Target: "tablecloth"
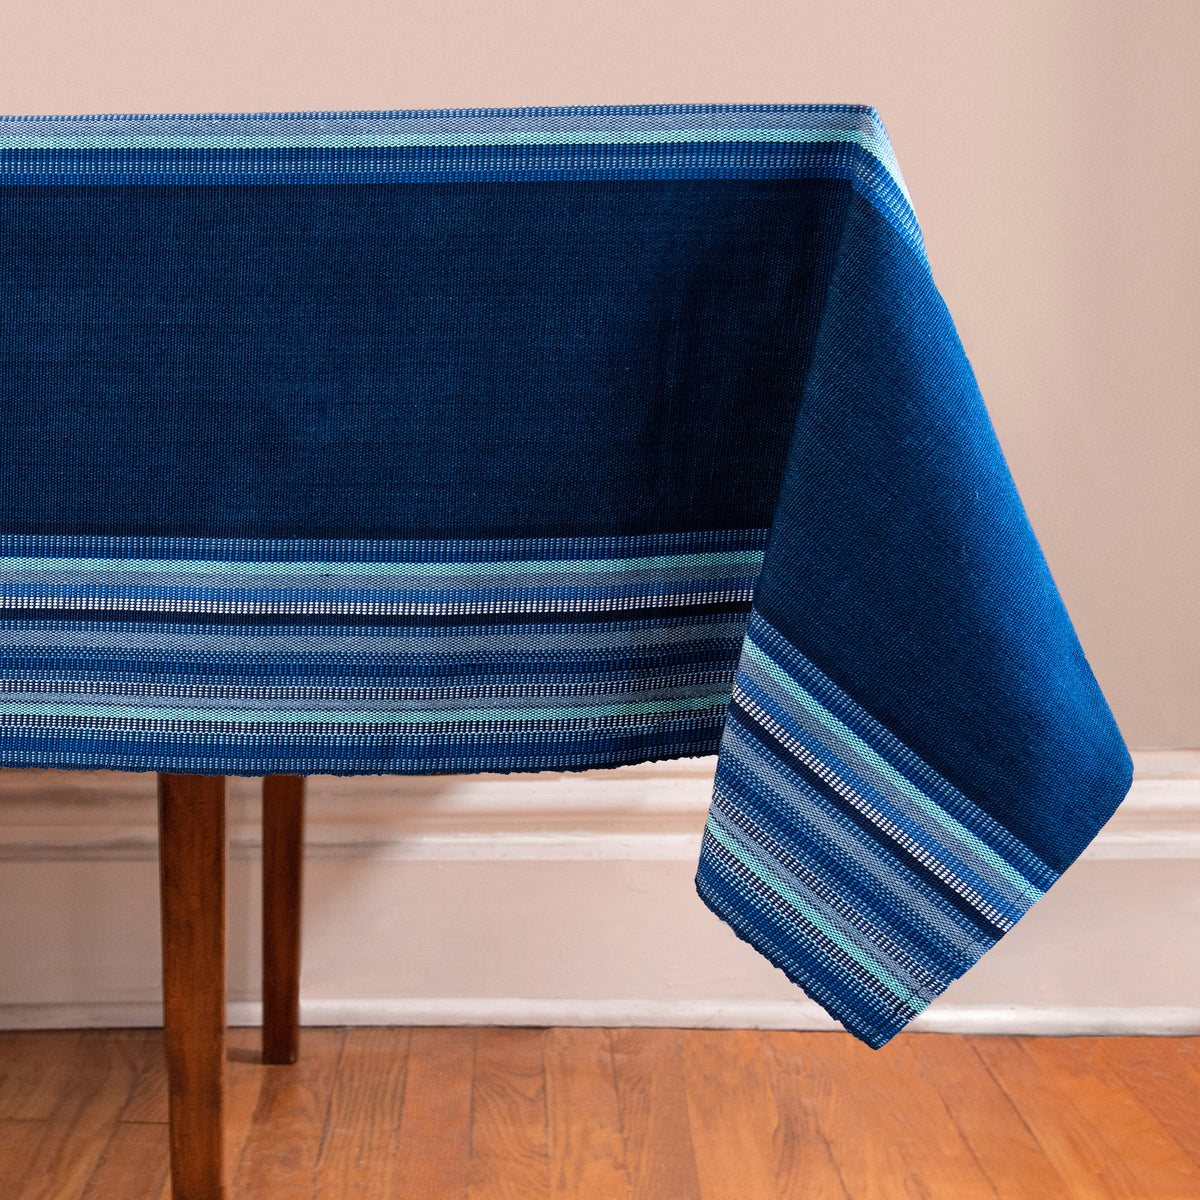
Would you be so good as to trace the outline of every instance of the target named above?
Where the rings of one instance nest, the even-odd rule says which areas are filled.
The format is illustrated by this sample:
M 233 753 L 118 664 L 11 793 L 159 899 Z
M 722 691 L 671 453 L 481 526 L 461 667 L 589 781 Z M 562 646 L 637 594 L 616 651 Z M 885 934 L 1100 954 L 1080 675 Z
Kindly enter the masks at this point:
M 0 117 L 0 362 L 5 444 L 0 479 L 0 765 L 242 775 L 565 771 L 717 753 L 716 777 L 694 881 L 700 900 L 861 1041 L 880 1048 L 996 943 L 1083 851 L 1129 790 L 1132 764 L 1024 512 L 953 322 L 932 278 L 911 200 L 878 113 L 849 104 L 687 104 L 550 108 Z

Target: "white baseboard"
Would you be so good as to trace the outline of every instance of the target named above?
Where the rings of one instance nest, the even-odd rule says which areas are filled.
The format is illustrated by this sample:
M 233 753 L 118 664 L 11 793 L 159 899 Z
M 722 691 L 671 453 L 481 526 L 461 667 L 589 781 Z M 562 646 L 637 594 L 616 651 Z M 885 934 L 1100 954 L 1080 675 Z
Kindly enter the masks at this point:
M 311 777 L 307 787 L 306 858 L 366 858 L 411 861 L 626 860 L 689 861 L 698 857 L 698 838 L 710 800 L 715 757 L 651 763 L 599 772 L 423 777 Z M 153 774 L 0 769 L 0 861 L 157 861 Z M 1200 858 L 1200 751 L 1149 751 L 1134 756 L 1140 768 L 1125 802 L 1081 857 L 1085 859 Z M 262 854 L 257 779 L 229 778 L 229 857 L 252 860 Z
M 837 1029 L 836 1023 L 704 908 L 692 883 L 715 763 L 711 758 L 638 765 L 595 773 L 309 779 L 301 1019 L 307 1024 L 664 1025 L 679 1027 Z M 1080 860 L 998 945 L 911 1025 L 912 1030 L 1043 1034 L 1200 1033 L 1200 871 L 1200 751 L 1137 753 L 1134 790 Z M 0 1029 L 160 1025 L 154 775 L 0 769 Z M 231 1024 L 257 1023 L 258 905 L 261 848 L 257 780 L 230 778 L 229 984 Z
M 304 1027 L 355 1026 L 439 1026 L 632 1027 L 838 1031 L 842 1028 L 814 1003 L 611 1000 L 549 1000 L 542 998 L 446 998 L 422 1001 L 385 998 L 370 1000 L 327 1000 L 301 1001 L 301 1023 Z M 1046 1007 L 1007 1005 L 943 1006 L 930 1008 L 908 1026 L 906 1032 L 1055 1036 L 1200 1036 L 1200 1007 Z M 163 1023 L 160 1004 L 142 1003 L 0 1005 L 0 1030 L 92 1028 L 158 1028 Z M 261 1026 L 262 1004 L 254 1000 L 229 1003 L 228 1024 L 233 1027 Z

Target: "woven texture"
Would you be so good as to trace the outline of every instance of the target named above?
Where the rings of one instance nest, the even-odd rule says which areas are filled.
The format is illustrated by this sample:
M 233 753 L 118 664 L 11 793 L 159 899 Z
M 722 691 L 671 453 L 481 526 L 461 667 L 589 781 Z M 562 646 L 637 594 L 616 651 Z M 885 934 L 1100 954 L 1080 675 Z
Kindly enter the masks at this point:
M 877 113 L 851 105 L 667 105 L 584 108 L 0 118 L 0 371 L 7 444 L 0 466 L 0 765 L 244 775 L 575 770 L 718 753 L 718 767 L 694 883 L 708 906 L 865 1044 L 882 1047 L 996 942 L 1078 857 L 1128 792 L 1132 766 L 1031 531 L 950 316 L 932 280 L 908 192 Z

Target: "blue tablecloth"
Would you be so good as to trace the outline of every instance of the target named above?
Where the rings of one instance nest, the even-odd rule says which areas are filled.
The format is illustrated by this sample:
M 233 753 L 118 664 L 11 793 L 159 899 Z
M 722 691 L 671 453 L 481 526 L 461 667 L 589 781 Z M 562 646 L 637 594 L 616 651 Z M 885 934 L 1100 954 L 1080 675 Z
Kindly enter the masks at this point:
M 0 765 L 246 775 L 572 770 L 719 753 L 695 883 L 702 901 L 860 1039 L 881 1047 L 1000 938 L 1080 854 L 1128 791 L 1132 766 L 1025 516 L 952 321 L 933 282 L 905 185 L 876 112 L 853 105 L 662 105 L 447 111 L 0 117 L 0 367 L 5 435 L 0 479 Z

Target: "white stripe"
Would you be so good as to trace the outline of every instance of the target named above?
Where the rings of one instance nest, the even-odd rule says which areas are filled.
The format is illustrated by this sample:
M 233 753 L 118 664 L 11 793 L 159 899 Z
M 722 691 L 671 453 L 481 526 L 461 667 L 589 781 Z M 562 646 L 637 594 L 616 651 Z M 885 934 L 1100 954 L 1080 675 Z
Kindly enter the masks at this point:
M 414 603 L 375 601 L 347 602 L 288 601 L 243 602 L 220 600 L 177 600 L 124 597 L 37 597 L 0 595 L 0 607 L 16 609 L 69 609 L 117 611 L 224 613 L 407 615 L 451 615 L 460 614 L 615 611 L 647 607 L 667 607 L 749 601 L 753 596 L 753 586 L 732 590 L 684 593 L 673 595 L 649 594 L 601 599 L 500 600 L 488 602 Z
M 894 842 L 901 846 L 995 924 L 1006 931 L 1016 922 L 1006 917 L 965 881 L 952 872 L 945 863 L 934 857 L 928 850 L 890 820 L 875 806 L 851 787 L 805 746 L 794 739 L 736 685 L 732 693 L 732 698 L 814 773 L 851 804 Z

